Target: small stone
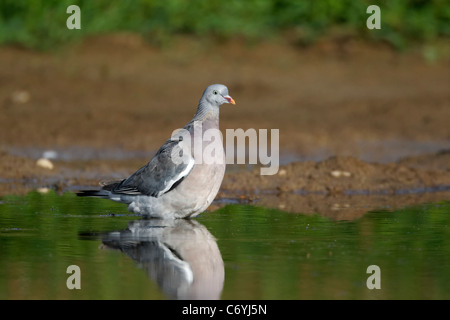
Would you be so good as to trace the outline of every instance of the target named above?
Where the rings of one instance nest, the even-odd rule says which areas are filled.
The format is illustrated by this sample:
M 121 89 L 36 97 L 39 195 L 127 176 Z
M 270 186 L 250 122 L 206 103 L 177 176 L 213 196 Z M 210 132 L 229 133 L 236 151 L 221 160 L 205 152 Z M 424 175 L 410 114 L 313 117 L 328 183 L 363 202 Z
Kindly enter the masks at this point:
M 42 188 L 38 188 L 36 191 L 42 194 L 45 194 L 49 192 L 50 190 L 49 188 L 45 187 L 40 187 Z
M 12 93 L 11 98 L 14 103 L 22 104 L 27 103 L 30 99 L 30 95 L 28 91 L 22 90 L 17 90 Z
M 330 175 L 337 178 L 342 177 L 350 177 L 351 175 L 351 173 L 347 171 L 335 170 L 334 170 L 330 172 Z
M 44 158 L 41 158 L 37 160 L 36 165 L 43 168 L 47 169 L 52 170 L 54 167 L 53 163 L 48 159 Z
M 331 207 L 331 210 L 336 211 L 336 210 L 340 210 L 341 208 L 339 204 L 338 203 L 334 203 Z

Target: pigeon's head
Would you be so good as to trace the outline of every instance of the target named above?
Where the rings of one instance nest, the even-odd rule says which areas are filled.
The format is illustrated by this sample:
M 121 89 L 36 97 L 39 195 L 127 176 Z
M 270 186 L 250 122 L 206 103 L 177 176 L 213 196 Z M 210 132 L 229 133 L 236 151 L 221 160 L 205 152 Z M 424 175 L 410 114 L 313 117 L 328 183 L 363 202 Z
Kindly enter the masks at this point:
M 235 102 L 233 98 L 228 94 L 228 89 L 225 85 L 219 84 L 215 84 L 208 86 L 205 90 L 201 99 L 201 100 L 205 100 L 210 104 L 213 106 L 219 107 L 221 105 L 227 103 L 235 104 Z

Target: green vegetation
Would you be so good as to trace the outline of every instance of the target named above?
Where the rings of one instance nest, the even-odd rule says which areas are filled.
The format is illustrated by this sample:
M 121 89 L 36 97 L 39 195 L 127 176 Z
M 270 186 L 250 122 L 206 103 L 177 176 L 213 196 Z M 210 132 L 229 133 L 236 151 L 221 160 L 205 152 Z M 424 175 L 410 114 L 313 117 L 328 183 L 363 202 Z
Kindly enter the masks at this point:
M 127 31 L 142 34 L 149 42 L 160 44 L 170 40 L 174 34 L 189 34 L 201 37 L 210 36 L 222 38 L 239 37 L 254 40 L 276 37 L 284 33 L 289 33 L 293 42 L 300 44 L 309 44 L 321 36 L 335 33 L 386 41 L 401 49 L 412 42 L 427 42 L 450 35 L 450 3 L 446 0 L 388 0 L 384 1 L 322 0 L 231 0 L 227 1 L 209 0 L 146 0 L 124 1 L 96 0 L 31 0 L 27 1 L 3 0 L 0 3 L 0 44 L 12 43 L 35 49 L 48 49 L 93 34 Z M 381 30 L 367 30 L 366 25 L 367 15 L 366 8 L 372 4 L 380 5 L 382 26 Z M 77 4 L 81 9 L 81 30 L 67 30 L 66 19 L 70 16 L 66 12 L 67 6 Z

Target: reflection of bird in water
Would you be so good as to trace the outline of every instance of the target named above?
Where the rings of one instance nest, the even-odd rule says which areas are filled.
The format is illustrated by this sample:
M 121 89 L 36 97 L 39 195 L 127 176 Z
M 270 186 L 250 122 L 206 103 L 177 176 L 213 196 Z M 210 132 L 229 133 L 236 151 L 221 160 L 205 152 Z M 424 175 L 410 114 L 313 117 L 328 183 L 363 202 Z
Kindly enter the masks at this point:
M 146 270 L 150 278 L 157 282 L 161 289 L 168 297 L 178 299 L 219 299 L 223 288 L 224 276 L 224 267 L 223 260 L 215 239 L 206 227 L 196 221 L 183 219 L 167 220 L 153 219 L 149 220 L 136 220 L 129 223 L 128 229 L 109 233 L 103 237 L 102 242 L 106 247 L 120 250 L 137 262 Z

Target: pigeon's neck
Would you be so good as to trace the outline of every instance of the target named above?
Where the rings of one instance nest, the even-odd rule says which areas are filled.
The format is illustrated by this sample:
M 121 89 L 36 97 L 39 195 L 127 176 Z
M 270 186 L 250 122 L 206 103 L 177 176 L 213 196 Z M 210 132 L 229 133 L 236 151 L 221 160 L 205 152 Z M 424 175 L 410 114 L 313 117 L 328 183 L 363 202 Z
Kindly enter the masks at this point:
M 192 121 L 204 121 L 208 119 L 218 119 L 219 117 L 219 108 L 216 108 L 212 106 L 207 102 L 200 101 L 197 111 Z

